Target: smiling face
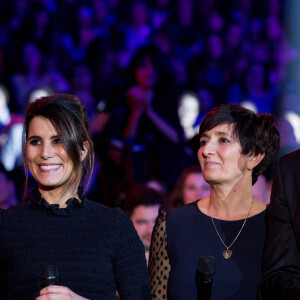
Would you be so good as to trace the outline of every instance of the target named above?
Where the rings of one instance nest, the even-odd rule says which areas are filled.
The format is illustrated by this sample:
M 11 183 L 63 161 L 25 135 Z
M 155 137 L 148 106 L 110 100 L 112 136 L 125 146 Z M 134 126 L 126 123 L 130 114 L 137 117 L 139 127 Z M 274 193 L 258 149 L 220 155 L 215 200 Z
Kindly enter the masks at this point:
M 221 183 L 235 184 L 245 176 L 250 174 L 249 178 L 251 181 L 251 173 L 249 174 L 248 165 L 251 156 L 241 154 L 242 148 L 238 138 L 233 133 L 233 125 L 225 124 L 221 124 L 204 133 L 200 138 L 200 147 L 198 151 L 198 157 L 205 180 L 211 184 L 223 184 Z
M 32 119 L 29 125 L 26 146 L 26 158 L 30 172 L 38 183 L 41 190 L 50 190 L 62 188 L 71 181 L 73 170 L 73 164 L 60 139 L 55 128 L 49 120 L 43 117 L 37 116 Z

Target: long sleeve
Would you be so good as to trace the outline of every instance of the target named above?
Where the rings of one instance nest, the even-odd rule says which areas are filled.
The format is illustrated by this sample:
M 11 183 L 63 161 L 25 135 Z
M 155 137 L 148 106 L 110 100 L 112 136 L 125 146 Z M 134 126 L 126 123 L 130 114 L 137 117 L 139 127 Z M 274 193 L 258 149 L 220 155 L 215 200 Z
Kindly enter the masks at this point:
M 148 265 L 150 281 L 151 288 L 151 292 L 153 299 L 167 299 L 167 288 L 169 275 L 171 268 L 167 252 L 167 243 L 166 220 L 166 213 L 162 213 L 164 214 L 159 215 L 157 219 L 153 230 L 151 244 L 149 259 L 149 267 Z
M 299 214 L 300 194 L 300 182 L 299 169 L 300 161 L 291 160 L 290 157 L 281 159 L 275 171 L 271 197 L 271 203 L 268 209 L 268 227 L 263 259 L 263 276 L 261 282 L 260 291 L 262 299 L 290 299 L 288 300 L 300 299 L 300 265 L 299 240 L 297 243 L 297 236 L 299 237 L 299 221 L 295 221 L 300 218 Z
M 15 206 L 0 214 L 0 288 L 4 286 L 5 290 L 0 290 L 1 299 L 14 299 L 31 300 L 36 298 L 40 289 L 41 265 L 47 262 L 51 262 L 58 266 L 62 286 L 66 286 L 77 294 L 88 299 L 99 300 L 109 300 L 116 299 L 117 290 L 122 300 L 151 300 L 151 293 L 144 249 L 131 221 L 121 209 L 106 207 L 98 203 L 87 200 L 83 203 L 79 203 L 63 209 L 48 205 L 33 202 L 29 204 Z
M 122 300 L 151 300 L 149 280 L 147 272 L 147 267 L 144 248 L 136 232 L 130 219 L 119 209 L 116 210 L 119 212 L 116 224 L 119 234 L 117 238 L 115 251 L 116 251 L 114 262 L 114 272 L 116 280 L 117 289 Z

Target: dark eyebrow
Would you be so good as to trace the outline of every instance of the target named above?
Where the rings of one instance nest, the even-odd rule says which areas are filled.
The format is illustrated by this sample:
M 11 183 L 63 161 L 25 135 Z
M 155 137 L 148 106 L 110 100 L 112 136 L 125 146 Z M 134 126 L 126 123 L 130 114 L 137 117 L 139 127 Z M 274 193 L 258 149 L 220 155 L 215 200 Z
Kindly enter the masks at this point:
M 29 137 L 28 136 L 27 140 L 35 139 L 39 139 L 42 137 L 34 135 Z M 54 135 L 56 136 L 51 136 L 51 139 L 60 138 L 60 136 L 58 135 Z
M 227 133 L 228 132 L 223 132 L 219 131 L 218 133 L 217 131 L 217 135 L 221 136 L 225 136 L 223 135 L 230 137 L 231 137 L 233 136 Z
M 26 139 L 28 140 L 41 138 L 38 136 L 31 136 Z
M 224 136 L 224 135 L 232 138 L 232 135 L 231 135 L 226 132 L 219 131 L 215 133 L 217 134 L 216 135 L 220 136 Z M 204 137 L 208 137 L 207 133 L 206 132 L 202 134 L 200 138 Z

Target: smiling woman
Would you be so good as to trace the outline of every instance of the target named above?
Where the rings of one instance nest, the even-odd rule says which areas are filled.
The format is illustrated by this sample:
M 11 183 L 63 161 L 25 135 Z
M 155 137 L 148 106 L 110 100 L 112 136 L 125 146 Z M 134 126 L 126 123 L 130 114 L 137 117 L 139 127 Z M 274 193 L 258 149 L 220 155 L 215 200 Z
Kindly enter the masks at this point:
M 201 276 L 206 274 L 199 274 L 198 262 L 200 257 L 208 254 L 214 257 L 216 265 L 216 271 L 214 276 L 210 299 L 252 300 L 257 298 L 257 292 L 261 271 L 261 261 L 265 235 L 265 228 L 266 204 L 255 198 L 252 194 L 252 186 L 274 158 L 279 148 L 279 134 L 274 124 L 274 118 L 266 114 L 257 115 L 251 111 L 235 104 L 225 104 L 215 108 L 206 115 L 201 123 L 199 132 L 200 142 L 198 157 L 204 179 L 211 187 L 210 195 L 203 199 L 195 201 L 180 208 L 174 209 L 159 217 L 153 231 L 152 240 L 150 249 L 149 270 L 153 298 L 173 300 L 198 299 L 207 292 L 201 284 Z
M 93 168 L 94 159 L 93 144 L 89 133 L 87 116 L 84 107 L 76 96 L 65 94 L 58 94 L 41 98 L 30 104 L 25 117 L 23 133 L 23 154 L 26 173 L 26 186 L 28 179 L 28 168 L 38 185 L 33 191 L 33 197 L 31 201 L 0 212 L 0 299 L 56 299 L 116 299 L 116 290 L 122 299 L 151 299 L 144 250 L 131 221 L 120 209 L 106 207 L 98 203 L 92 202 L 85 198 L 84 189 L 88 184 Z M 42 266 L 47 263 L 56 264 L 60 277 L 60 285 L 41 286 Z M 29 198 L 25 187 L 25 199 Z
M 33 176 L 39 184 L 39 188 L 46 194 L 49 190 L 53 191 L 55 190 L 65 197 L 60 200 L 63 204 L 65 199 L 71 197 L 75 191 L 71 190 L 64 194 L 62 189 L 70 184 L 73 171 L 73 164 L 62 143 L 60 138 L 51 122 L 47 118 L 36 116 L 38 117 L 33 118 L 28 129 L 28 136 L 26 144 L 26 161 Z M 81 159 L 84 159 L 87 151 L 84 151 L 84 154 Z M 51 204 L 52 199 L 46 197 Z M 72 187 L 73 183 L 69 186 Z
M 58 182 L 54 184 L 50 190 L 55 191 L 56 195 L 60 194 L 63 198 L 61 200 L 62 203 L 72 195 L 77 192 L 78 185 L 90 177 L 93 169 L 94 159 L 93 144 L 88 129 L 88 119 L 84 107 L 75 96 L 63 94 L 59 94 L 55 96 L 42 98 L 30 105 L 27 111 L 24 124 L 23 137 L 23 157 L 25 165 L 25 171 L 29 170 L 42 188 L 43 182 L 38 179 L 51 180 L 51 176 L 56 180 L 65 180 L 64 185 Z M 50 188 L 51 182 L 45 184 Z M 47 171 L 52 168 L 52 172 Z M 51 202 L 51 199 L 46 200 Z

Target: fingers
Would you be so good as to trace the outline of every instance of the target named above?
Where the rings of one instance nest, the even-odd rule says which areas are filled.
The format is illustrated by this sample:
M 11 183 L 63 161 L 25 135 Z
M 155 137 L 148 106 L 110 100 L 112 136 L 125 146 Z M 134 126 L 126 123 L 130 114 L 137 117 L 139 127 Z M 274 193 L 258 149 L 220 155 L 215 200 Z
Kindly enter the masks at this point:
M 74 293 L 68 288 L 63 286 L 59 286 L 53 285 L 52 286 L 48 286 L 40 290 L 40 296 L 35 299 L 38 300 L 59 300 L 63 299 L 64 300 L 73 299 L 73 297 L 72 297 Z

